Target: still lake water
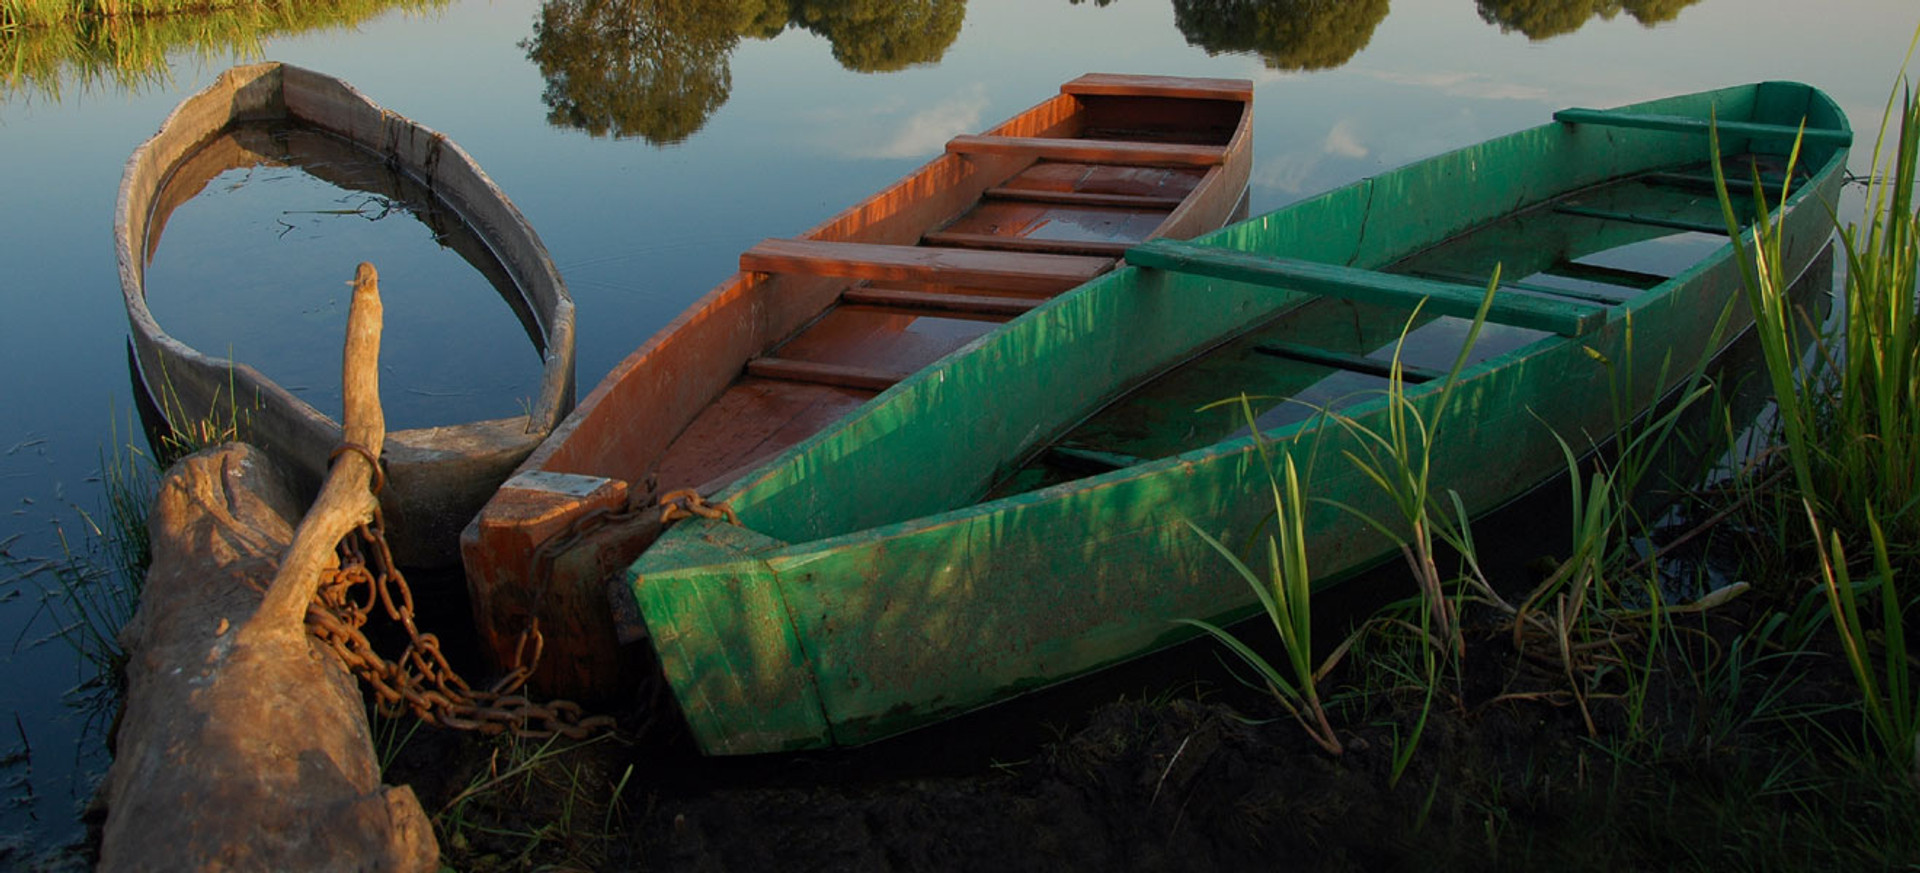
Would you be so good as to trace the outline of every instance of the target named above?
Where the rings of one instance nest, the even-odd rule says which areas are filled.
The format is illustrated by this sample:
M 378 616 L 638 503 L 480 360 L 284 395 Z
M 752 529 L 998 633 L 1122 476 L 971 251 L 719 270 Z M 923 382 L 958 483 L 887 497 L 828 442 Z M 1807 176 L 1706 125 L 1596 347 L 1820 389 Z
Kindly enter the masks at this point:
M 587 18 L 617 4 L 562 0 L 538 0 L 461 0 L 429 13 L 388 12 L 347 29 L 262 40 L 262 55 L 341 76 L 385 106 L 447 134 L 472 154 L 537 227 L 572 290 L 580 317 L 578 371 L 583 393 L 622 355 L 735 268 L 738 251 L 763 238 L 801 231 L 929 159 L 951 135 L 978 130 L 1052 94 L 1060 83 L 1088 70 L 1253 78 L 1257 84 L 1252 210 L 1256 213 L 1422 157 L 1545 121 L 1557 107 L 1611 105 L 1758 79 L 1803 79 L 1832 93 L 1860 131 L 1854 168 L 1864 172 L 1888 95 L 1920 14 L 1914 0 L 1418 0 L 1315 3 L 1302 0 L 977 0 L 634 3 L 676 23 L 623 47 L 582 43 Z M 0 694 L 16 723 L 1 726 L 0 867 L 79 834 L 75 816 L 107 762 L 99 716 L 67 692 L 88 676 L 40 606 L 38 581 L 18 575 L 86 542 L 84 513 L 101 516 L 100 454 L 128 434 L 132 396 L 110 226 L 123 161 L 178 102 L 236 59 L 180 53 L 166 82 L 132 89 L 68 79 L 57 98 L 31 85 L 0 91 L 0 359 L 8 376 L 0 397 Z M 152 302 L 162 325 L 208 352 L 232 347 L 286 385 L 310 388 L 321 408 L 335 372 L 346 281 L 362 257 L 381 264 L 389 308 L 386 402 L 395 427 L 514 414 L 538 364 L 509 309 L 461 266 L 447 267 L 419 225 L 403 217 L 375 220 L 347 195 L 263 170 L 220 178 L 169 227 L 156 258 Z M 719 27 L 694 9 L 755 7 Z M 671 86 L 640 89 L 641 70 L 655 70 Z

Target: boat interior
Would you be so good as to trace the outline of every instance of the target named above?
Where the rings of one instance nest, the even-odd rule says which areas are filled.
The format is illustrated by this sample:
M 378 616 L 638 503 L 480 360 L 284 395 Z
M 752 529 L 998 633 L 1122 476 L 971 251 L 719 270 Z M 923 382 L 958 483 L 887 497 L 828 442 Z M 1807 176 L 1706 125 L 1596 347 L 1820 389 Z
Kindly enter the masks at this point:
M 1165 232 L 1170 222 L 1221 163 L 1247 109 L 1245 101 L 1079 93 L 1066 87 L 1077 108 L 1049 136 L 967 135 L 949 141 L 947 159 L 1010 168 L 965 197 L 964 210 L 903 244 L 868 242 L 858 232 L 838 239 L 816 231 L 795 239 L 768 240 L 742 254 L 741 269 L 776 282 L 835 276 L 845 283 L 834 302 L 783 340 L 747 362 L 739 377 L 671 442 L 654 471 L 660 491 L 691 487 L 709 490 L 822 428 L 898 381 L 1055 295 L 1111 269 L 1129 248 Z
M 1248 408 L 1263 432 L 1357 403 L 1388 390 L 1396 361 L 1406 386 L 1445 378 L 1458 359 L 1468 366 L 1516 350 L 1553 335 L 1552 331 L 1489 321 L 1463 356 L 1472 318 L 1323 296 L 1295 308 L 1147 383 L 1091 416 L 997 484 L 989 497 L 1009 496 L 1185 452 L 1249 433 Z M 1484 291 L 1498 273 L 1497 295 L 1605 308 L 1620 305 L 1678 275 L 1728 241 L 1711 167 L 1704 164 L 1641 174 L 1577 191 L 1457 236 L 1389 266 L 1384 272 Z M 1787 164 L 1776 155 L 1742 155 L 1723 162 L 1733 203 L 1753 203 L 1757 177 L 1771 206 L 1779 202 Z M 1795 168 L 1794 185 L 1807 175 L 1803 165 Z

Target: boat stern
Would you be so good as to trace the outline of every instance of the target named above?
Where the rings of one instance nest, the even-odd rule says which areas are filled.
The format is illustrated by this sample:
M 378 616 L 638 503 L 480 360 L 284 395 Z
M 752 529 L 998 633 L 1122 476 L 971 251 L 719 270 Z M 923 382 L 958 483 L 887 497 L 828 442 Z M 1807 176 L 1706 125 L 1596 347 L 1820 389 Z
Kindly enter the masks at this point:
M 813 661 L 799 640 L 775 569 L 761 557 L 787 544 L 724 521 L 695 518 L 680 522 L 639 558 L 609 594 L 634 605 L 637 614 L 622 623 L 622 640 L 649 639 L 688 726 L 704 755 L 723 755 L 831 747 L 831 733 L 815 683 Z

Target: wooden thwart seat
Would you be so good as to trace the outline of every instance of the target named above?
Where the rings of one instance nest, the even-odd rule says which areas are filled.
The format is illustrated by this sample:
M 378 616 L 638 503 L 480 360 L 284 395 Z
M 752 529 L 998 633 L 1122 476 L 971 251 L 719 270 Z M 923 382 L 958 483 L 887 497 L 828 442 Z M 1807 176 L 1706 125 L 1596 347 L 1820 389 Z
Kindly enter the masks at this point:
M 1154 209 L 1172 211 L 1184 202 L 1183 196 L 1113 194 L 1012 187 L 996 187 L 987 190 L 984 195 L 987 199 L 1010 200 L 1036 203 L 1101 208 Z
M 1715 192 L 1715 181 L 1711 173 L 1693 173 L 1666 172 L 1648 174 L 1639 178 L 1648 183 L 1709 193 Z M 1729 171 L 1724 180 L 1730 194 L 1749 195 L 1754 192 L 1754 183 L 1749 179 Z M 1762 176 L 1761 182 L 1770 197 L 1777 197 L 1784 180 L 1777 176 Z
M 946 151 L 950 153 L 972 154 L 1028 155 L 1046 159 L 1101 164 L 1170 167 L 1209 167 L 1224 164 L 1227 149 L 1223 146 L 1088 139 L 975 135 L 960 135 L 948 141 Z
M 1131 249 L 1125 258 L 1133 265 L 1258 284 L 1300 292 L 1377 304 L 1407 307 L 1423 304 L 1425 312 L 1473 319 L 1478 311 L 1486 289 L 1406 276 L 1166 240 L 1154 240 Z M 1487 314 L 1490 322 L 1577 336 L 1597 328 L 1606 318 L 1606 308 L 1570 301 L 1561 301 L 1515 295 L 1496 295 Z
M 1607 221 L 1615 221 L 1689 232 L 1719 235 L 1727 235 L 1727 228 L 1724 223 L 1713 223 L 1661 216 L 1596 209 L 1574 206 L 1558 206 L 1554 211 L 1564 214 Z
M 1383 361 L 1359 355 L 1291 342 L 1268 341 L 1254 347 L 1254 351 L 1262 354 L 1383 378 L 1391 378 L 1393 373 L 1392 361 Z M 1401 379 L 1408 384 L 1418 384 L 1446 377 L 1444 372 L 1401 362 L 1400 368 Z
M 931 292 L 914 290 L 856 286 L 843 293 L 842 300 L 848 303 L 901 309 L 1011 317 L 1019 315 L 1039 305 L 1045 299 L 976 294 Z
M 755 377 L 820 384 L 878 392 L 890 387 L 904 378 L 906 374 L 894 373 L 863 367 L 807 361 L 769 356 L 764 356 L 748 361 L 745 373 Z
M 1253 98 L 1252 82 L 1242 79 L 1205 79 L 1094 73 L 1084 75 L 1061 86 L 1061 93 L 1086 96 L 1149 96 L 1192 99 L 1217 99 L 1250 102 Z
M 1120 259 L 1138 240 L 1074 240 L 1008 236 L 996 234 L 944 231 L 934 231 L 923 235 L 922 240 L 929 245 L 1014 252 L 1031 252 L 1090 256 Z
M 1645 290 L 1653 288 L 1672 278 L 1658 274 L 1588 263 L 1562 260 L 1542 272 L 1552 275 L 1572 279 Z
M 1719 120 L 1711 121 L 1695 117 L 1629 113 L 1581 108 L 1570 108 L 1556 112 L 1553 117 L 1558 122 L 1569 124 L 1586 124 L 1698 134 L 1703 135 L 1716 128 L 1723 137 L 1746 137 L 1791 140 L 1800 135 L 1804 142 L 1846 146 L 1851 145 L 1852 133 L 1847 130 L 1812 128 L 1802 129 L 1795 126 Z
M 1602 305 L 1615 305 L 1626 301 L 1639 291 L 1651 286 L 1637 285 L 1619 293 L 1605 293 L 1591 288 L 1561 288 L 1523 281 L 1514 281 L 1503 279 L 1500 284 L 1501 289 L 1517 290 L 1530 293 L 1585 301 Z M 1488 277 L 1464 273 L 1433 271 L 1415 271 L 1409 274 L 1426 279 L 1485 287 Z M 1606 287 L 1608 283 L 1596 283 L 1599 287 Z
M 897 282 L 913 282 L 1016 291 L 1051 293 L 1074 287 L 1112 269 L 1112 258 L 1036 253 L 786 239 L 768 239 L 748 250 L 739 258 L 742 271 L 798 273 Z

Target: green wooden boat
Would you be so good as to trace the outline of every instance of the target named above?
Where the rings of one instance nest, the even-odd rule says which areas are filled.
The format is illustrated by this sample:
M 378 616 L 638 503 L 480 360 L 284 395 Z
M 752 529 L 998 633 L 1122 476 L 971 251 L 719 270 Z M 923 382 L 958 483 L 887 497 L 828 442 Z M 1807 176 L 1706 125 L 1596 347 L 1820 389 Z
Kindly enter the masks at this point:
M 729 504 L 739 523 L 693 517 L 668 530 L 613 591 L 625 639 L 649 639 L 693 735 L 707 754 L 737 754 L 867 743 L 1190 638 L 1181 616 L 1231 622 L 1258 609 L 1250 589 L 1187 524 L 1239 543 L 1265 523 L 1273 506 L 1254 438 L 1238 410 L 1197 408 L 1244 393 L 1255 396 L 1263 437 L 1312 466 L 1305 489 L 1390 518 L 1386 497 L 1338 454 L 1354 437 L 1312 410 L 1332 406 L 1359 423 L 1381 428 L 1388 363 L 1403 332 L 1407 399 L 1429 415 L 1496 265 L 1505 278 L 1438 429 L 1433 478 L 1480 515 L 1565 471 L 1556 433 L 1577 446 L 1604 439 L 1616 427 L 1616 397 L 1635 412 L 1669 393 L 1694 362 L 1752 323 L 1740 293 L 1739 265 L 1712 187 L 1708 124 L 1718 118 L 1722 160 L 1733 180 L 1760 177 L 1784 229 L 1788 276 L 1799 273 L 1827 245 L 1851 136 L 1845 116 L 1825 94 L 1802 84 L 1769 82 L 1602 110 L 1563 110 L 1552 123 L 1423 161 L 1184 243 L 1149 243 L 1128 252 L 1130 265 L 1054 300 L 924 370 L 710 499 Z M 1305 520 L 1318 583 L 1331 583 L 1397 554 L 1396 544 L 1340 511 L 1316 505 Z M 1788 157 L 1802 124 L 1807 129 L 1790 179 Z M 1733 185 L 1737 202 L 1753 202 L 1751 185 Z

